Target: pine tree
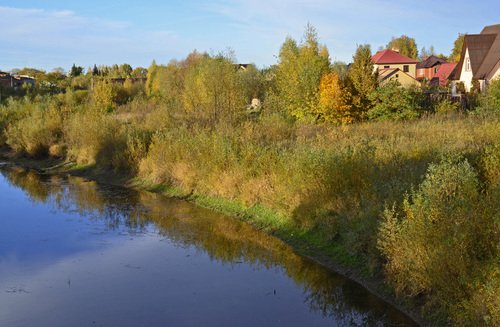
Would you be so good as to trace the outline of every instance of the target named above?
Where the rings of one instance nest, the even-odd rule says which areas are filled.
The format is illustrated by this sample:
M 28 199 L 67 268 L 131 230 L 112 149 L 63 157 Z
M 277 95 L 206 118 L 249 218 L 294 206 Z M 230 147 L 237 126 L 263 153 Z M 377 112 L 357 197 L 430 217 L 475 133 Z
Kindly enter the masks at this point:
M 75 66 L 77 65 L 73 64 L 70 71 L 70 75 L 71 77 L 75 77 L 80 76 L 83 72 L 84 68 L 80 66 Z
M 364 119 L 366 112 L 371 108 L 370 94 L 375 91 L 378 85 L 378 73 L 374 71 L 371 56 L 371 50 L 370 45 L 366 44 L 358 46 L 358 47 L 353 58 L 353 62 L 349 70 L 348 77 L 348 81 L 352 95 L 353 115 L 356 119 Z

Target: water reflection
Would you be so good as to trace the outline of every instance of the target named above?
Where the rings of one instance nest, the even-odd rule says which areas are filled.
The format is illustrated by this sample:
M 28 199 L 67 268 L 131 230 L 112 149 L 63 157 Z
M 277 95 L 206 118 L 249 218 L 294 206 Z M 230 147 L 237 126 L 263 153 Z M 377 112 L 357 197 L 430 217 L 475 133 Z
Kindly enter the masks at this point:
M 153 232 L 177 247 L 192 248 L 207 255 L 211 261 L 223 266 L 233 267 L 243 264 L 254 270 L 271 270 L 278 271 L 287 276 L 302 290 L 302 298 L 309 311 L 322 319 L 314 319 L 311 325 L 370 326 L 408 326 L 413 324 L 410 320 L 358 285 L 296 254 L 285 244 L 279 240 L 256 230 L 249 225 L 195 206 L 189 203 L 145 192 L 138 192 L 100 184 L 77 177 L 45 176 L 25 169 L 4 167 L 0 170 L 6 181 L 12 186 L 22 189 L 32 202 L 48 205 L 58 212 L 75 214 L 88 220 L 102 222 L 108 230 L 124 230 L 129 235 L 143 235 Z M 298 320 L 286 322 L 285 325 L 298 324 Z M 252 325 L 251 320 L 246 323 L 240 322 L 235 325 Z M 255 310 L 258 315 L 259 303 L 255 303 Z M 208 325 L 218 325 L 215 320 Z M 128 268 L 141 267 L 129 265 Z M 0 248 L 0 263 L 2 252 Z

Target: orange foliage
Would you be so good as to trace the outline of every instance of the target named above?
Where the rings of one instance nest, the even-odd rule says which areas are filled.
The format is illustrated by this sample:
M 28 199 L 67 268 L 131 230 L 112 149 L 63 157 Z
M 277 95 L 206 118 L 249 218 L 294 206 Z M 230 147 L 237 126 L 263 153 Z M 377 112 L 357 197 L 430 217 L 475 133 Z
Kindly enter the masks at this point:
M 335 72 L 331 72 L 324 75 L 323 76 L 320 83 L 320 87 L 319 96 L 320 94 L 318 113 L 321 119 L 327 122 L 330 122 L 344 124 L 348 124 L 355 121 L 355 117 L 351 103 L 351 94 L 343 84 L 339 76 Z

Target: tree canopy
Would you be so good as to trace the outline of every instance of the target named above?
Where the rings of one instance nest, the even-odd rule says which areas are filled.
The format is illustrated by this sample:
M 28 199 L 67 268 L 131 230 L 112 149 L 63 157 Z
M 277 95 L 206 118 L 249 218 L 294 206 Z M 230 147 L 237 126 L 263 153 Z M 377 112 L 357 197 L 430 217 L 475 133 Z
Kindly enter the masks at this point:
M 450 55 L 448 59 L 452 62 L 458 62 L 460 59 L 461 54 L 463 46 L 465 35 L 466 34 L 463 34 L 459 33 L 455 41 L 454 40 L 454 45 Z
M 307 24 L 302 42 L 298 45 L 296 41 L 289 37 L 284 42 L 280 50 L 276 81 L 278 94 L 284 104 L 286 111 L 293 117 L 300 120 L 308 120 L 315 119 L 315 110 L 318 104 L 319 98 L 319 86 L 321 78 L 329 69 L 330 64 L 328 51 L 326 46 L 319 44 L 316 30 L 312 25 Z
M 389 43 L 387 44 L 387 48 L 390 49 L 396 49 L 400 52 L 399 53 L 405 56 L 415 59 L 417 59 L 418 55 L 418 50 L 417 45 L 414 38 L 412 38 L 406 35 L 403 35 L 399 37 L 393 37 Z

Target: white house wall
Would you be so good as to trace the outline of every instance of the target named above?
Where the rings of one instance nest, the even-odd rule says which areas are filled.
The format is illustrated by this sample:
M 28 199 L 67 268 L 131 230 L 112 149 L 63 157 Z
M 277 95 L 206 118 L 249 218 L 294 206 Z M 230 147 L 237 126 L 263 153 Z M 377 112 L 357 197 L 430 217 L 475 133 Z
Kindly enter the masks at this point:
M 464 83 L 465 89 L 468 93 L 469 92 L 472 86 L 472 82 L 473 74 L 471 67 L 471 65 L 469 65 L 470 69 L 466 71 L 467 65 L 467 61 L 471 62 L 470 61 L 470 59 L 468 49 L 466 49 L 465 57 L 464 58 L 462 68 L 461 67 L 460 81 Z
M 500 78 L 500 61 L 499 59 L 497 63 L 495 66 L 492 70 L 487 76 L 486 78 L 488 82 L 497 78 Z

